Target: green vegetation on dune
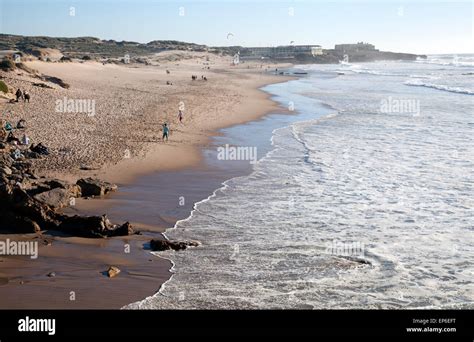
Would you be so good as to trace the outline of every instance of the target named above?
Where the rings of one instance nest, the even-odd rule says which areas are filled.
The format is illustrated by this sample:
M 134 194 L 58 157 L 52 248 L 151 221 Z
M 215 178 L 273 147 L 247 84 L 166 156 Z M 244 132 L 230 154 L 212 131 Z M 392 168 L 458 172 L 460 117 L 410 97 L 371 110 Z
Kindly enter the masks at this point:
M 143 55 L 160 52 L 166 50 L 179 50 L 206 51 L 207 47 L 203 45 L 168 40 L 160 41 L 156 40 L 146 44 L 136 42 L 124 41 L 119 42 L 112 40 L 103 40 L 93 37 L 63 38 L 37 36 L 33 37 L 4 34 L 0 34 L 0 50 L 17 50 L 39 57 L 41 56 L 40 50 L 46 48 L 57 49 L 67 56 L 81 58 L 86 54 L 92 58 L 97 57 L 112 57 L 117 58 L 126 55 Z
M 0 80 L 0 91 L 4 93 L 8 93 L 8 87 L 4 82 Z

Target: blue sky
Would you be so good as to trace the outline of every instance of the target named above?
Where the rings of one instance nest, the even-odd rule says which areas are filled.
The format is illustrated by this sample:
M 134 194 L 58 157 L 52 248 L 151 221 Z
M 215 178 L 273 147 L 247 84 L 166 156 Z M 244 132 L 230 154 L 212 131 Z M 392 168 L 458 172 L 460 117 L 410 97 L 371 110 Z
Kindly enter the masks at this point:
M 148 0 L 0 0 L 0 32 L 12 34 L 59 36 L 65 37 L 92 36 L 104 39 L 127 40 L 142 42 L 164 39 L 170 39 L 216 46 L 233 45 L 253 46 L 284 45 L 293 41 L 297 44 L 318 44 L 330 49 L 337 43 L 364 41 L 372 43 L 382 50 L 419 53 L 474 53 L 473 24 L 474 11 L 472 1 L 428 1 L 422 0 L 408 1 L 312 0 L 232 0 Z M 71 17 L 70 8 L 74 7 L 75 15 Z

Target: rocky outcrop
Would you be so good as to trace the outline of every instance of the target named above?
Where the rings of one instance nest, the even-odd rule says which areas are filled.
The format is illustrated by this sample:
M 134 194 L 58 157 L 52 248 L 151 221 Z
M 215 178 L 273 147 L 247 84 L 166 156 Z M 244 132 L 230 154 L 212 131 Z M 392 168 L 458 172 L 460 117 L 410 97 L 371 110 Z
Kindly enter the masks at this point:
M 73 203 L 72 199 L 84 196 L 100 196 L 117 189 L 116 185 L 89 178 L 80 180 L 75 184 L 56 179 L 40 177 L 35 175 L 31 158 L 29 158 L 30 152 L 27 147 L 23 147 L 20 155 L 13 153 L 19 147 L 3 143 L 0 147 L 0 231 L 16 233 L 36 233 L 46 230 L 57 230 L 76 236 L 95 238 L 130 235 L 135 233 L 129 222 L 120 225 L 112 224 L 105 215 L 99 216 L 68 216 L 59 211 Z
M 21 183 L 17 183 L 13 182 L 9 179 L 3 178 L 0 182 L 0 230 L 11 232 L 28 233 L 38 232 L 42 229 L 47 229 L 55 225 L 56 215 L 50 207 L 36 200 L 21 188 Z
M 315 56 L 312 62 L 317 63 L 337 63 L 344 59 L 344 55 L 347 54 L 350 62 L 368 62 L 388 60 L 404 60 L 413 61 L 419 58 L 427 58 L 427 55 L 419 55 L 407 53 L 399 53 L 386 51 L 372 50 L 352 51 L 344 52 L 332 49 L 330 50 L 324 50 L 324 55 L 322 56 Z M 327 56 L 325 59 L 323 56 Z M 307 61 L 311 63 L 311 60 Z
M 150 246 L 151 250 L 156 251 L 174 250 L 176 251 L 183 250 L 189 247 L 195 247 L 199 246 L 199 242 L 195 241 L 176 241 L 164 240 L 154 239 L 150 241 Z

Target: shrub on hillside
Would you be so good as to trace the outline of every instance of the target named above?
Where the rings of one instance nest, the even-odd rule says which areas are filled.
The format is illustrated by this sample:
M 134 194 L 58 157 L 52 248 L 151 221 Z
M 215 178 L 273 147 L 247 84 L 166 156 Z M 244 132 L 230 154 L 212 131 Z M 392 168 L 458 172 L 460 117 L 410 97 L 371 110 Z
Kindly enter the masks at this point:
M 15 70 L 16 66 L 13 60 L 12 60 L 8 58 L 7 59 L 3 59 L 0 63 L 0 69 L 4 71 L 10 71 Z
M 8 87 L 4 82 L 0 80 L 0 91 L 2 91 L 4 93 L 8 93 Z

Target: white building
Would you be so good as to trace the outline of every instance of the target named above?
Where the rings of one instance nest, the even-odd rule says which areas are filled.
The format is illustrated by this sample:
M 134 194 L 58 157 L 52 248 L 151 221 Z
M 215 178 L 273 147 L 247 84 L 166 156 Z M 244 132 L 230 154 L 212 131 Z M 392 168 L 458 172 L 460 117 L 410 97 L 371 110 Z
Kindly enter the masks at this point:
M 321 46 L 315 46 L 311 47 L 311 52 L 312 56 L 322 55 L 323 54 L 323 50 Z
M 258 47 L 242 48 L 240 56 L 245 59 L 258 59 L 262 58 L 283 59 L 290 59 L 294 58 L 299 55 L 310 55 L 314 56 L 323 54 L 322 46 L 317 45 L 286 45 L 288 46 L 266 47 Z

